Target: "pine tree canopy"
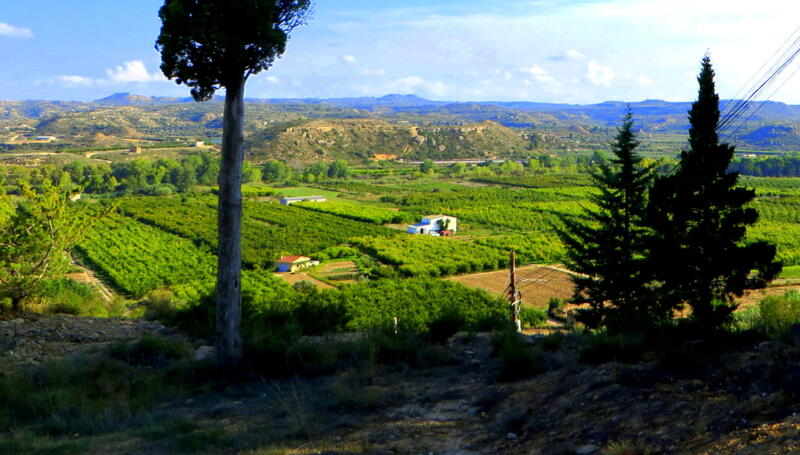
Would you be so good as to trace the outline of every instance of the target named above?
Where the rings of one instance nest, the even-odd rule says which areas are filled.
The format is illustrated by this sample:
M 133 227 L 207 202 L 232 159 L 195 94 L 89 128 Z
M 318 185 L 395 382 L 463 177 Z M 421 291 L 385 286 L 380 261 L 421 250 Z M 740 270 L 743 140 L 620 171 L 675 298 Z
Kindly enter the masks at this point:
M 649 309 L 650 296 L 646 285 L 650 279 L 644 261 L 644 234 L 643 221 L 647 190 L 651 177 L 651 171 L 641 166 L 642 159 L 635 151 L 638 143 L 633 132 L 632 114 L 628 112 L 619 131 L 612 149 L 614 156 L 609 162 L 600 165 L 600 171 L 592 175 L 600 194 L 592 199 L 598 209 L 587 213 L 588 220 L 563 219 L 566 228 L 559 233 L 568 248 L 568 265 L 579 274 L 573 278 L 576 288 L 573 300 L 577 303 L 589 303 L 590 309 L 580 314 L 580 320 L 592 328 L 605 323 L 611 330 L 628 330 L 647 322 L 652 316 Z
M 728 171 L 734 152 L 733 146 L 719 142 L 717 127 L 720 115 L 719 98 L 715 91 L 714 76 L 709 57 L 703 59 L 699 80 L 698 98 L 690 110 L 689 148 L 681 153 L 680 163 L 671 175 L 657 178 L 651 190 L 647 213 L 648 224 L 655 233 L 649 242 L 651 261 L 657 282 L 661 283 L 658 293 L 664 308 L 679 308 L 687 302 L 692 308 L 694 318 L 708 328 L 717 327 L 724 322 L 733 310 L 732 299 L 747 290 L 762 287 L 780 271 L 780 264 L 774 261 L 775 247 L 762 241 L 744 245 L 745 229 L 757 221 L 758 213 L 745 205 L 756 197 L 753 190 L 737 186 L 738 173 Z

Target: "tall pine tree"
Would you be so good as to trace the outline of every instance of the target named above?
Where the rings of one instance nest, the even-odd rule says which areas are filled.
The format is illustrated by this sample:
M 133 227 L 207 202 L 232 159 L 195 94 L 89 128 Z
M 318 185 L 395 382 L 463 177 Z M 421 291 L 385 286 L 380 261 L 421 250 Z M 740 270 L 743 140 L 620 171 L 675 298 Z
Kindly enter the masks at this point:
M 638 330 L 650 324 L 657 315 L 653 314 L 649 306 L 651 301 L 647 285 L 650 280 L 643 263 L 645 230 L 643 226 L 647 192 L 652 173 L 641 165 L 642 159 L 635 151 L 638 145 L 634 132 L 632 115 L 629 110 L 624 119 L 613 146 L 614 158 L 608 163 L 601 164 L 599 173 L 593 174 L 593 179 L 601 193 L 592 200 L 599 208 L 587 213 L 588 220 L 564 219 L 565 229 L 559 234 L 567 246 L 569 267 L 581 274 L 572 277 L 576 287 L 573 299 L 574 303 L 588 303 L 590 308 L 579 313 L 579 319 L 591 327 L 603 325 L 616 332 Z
M 678 166 L 670 175 L 657 178 L 651 191 L 647 212 L 648 223 L 654 233 L 650 242 L 650 261 L 658 287 L 658 299 L 663 309 L 680 309 L 685 303 L 692 307 L 692 317 L 702 330 L 712 330 L 725 322 L 735 308 L 732 298 L 742 295 L 744 290 L 762 287 L 779 273 L 781 265 L 774 261 L 775 247 L 765 242 L 743 244 L 746 228 L 757 221 L 758 215 L 755 209 L 744 206 L 756 196 L 753 190 L 737 186 L 738 173 L 728 171 L 735 149 L 727 144 L 720 144 L 717 132 L 719 117 L 719 98 L 715 91 L 714 76 L 710 60 L 707 55 L 702 61 L 698 98 L 690 110 L 689 149 L 682 152 Z

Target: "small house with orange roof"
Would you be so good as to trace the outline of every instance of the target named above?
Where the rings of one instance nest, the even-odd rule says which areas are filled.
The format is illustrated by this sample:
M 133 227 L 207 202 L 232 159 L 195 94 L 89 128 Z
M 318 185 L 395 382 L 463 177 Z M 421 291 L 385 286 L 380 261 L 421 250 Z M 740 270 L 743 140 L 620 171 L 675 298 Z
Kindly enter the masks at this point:
M 276 261 L 276 271 L 281 272 L 293 272 L 320 264 L 319 261 L 312 261 L 311 257 L 299 256 L 283 256 Z

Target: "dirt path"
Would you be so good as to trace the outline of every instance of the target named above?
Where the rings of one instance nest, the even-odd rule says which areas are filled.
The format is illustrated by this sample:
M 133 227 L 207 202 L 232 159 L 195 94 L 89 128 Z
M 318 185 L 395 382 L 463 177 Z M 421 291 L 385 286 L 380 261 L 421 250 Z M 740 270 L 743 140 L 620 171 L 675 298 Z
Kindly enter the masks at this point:
M 93 271 L 76 260 L 73 259 L 72 265 L 81 269 L 81 271 L 68 274 L 67 276 L 79 282 L 94 285 L 98 290 L 104 301 L 109 302 L 115 298 L 117 294 L 99 278 L 96 275 Z

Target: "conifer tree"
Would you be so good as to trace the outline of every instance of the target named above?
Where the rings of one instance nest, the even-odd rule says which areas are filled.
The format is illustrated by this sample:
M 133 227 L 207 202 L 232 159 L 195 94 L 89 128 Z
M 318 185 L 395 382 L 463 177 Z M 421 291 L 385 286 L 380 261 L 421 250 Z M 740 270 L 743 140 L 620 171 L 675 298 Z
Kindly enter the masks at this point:
M 579 313 L 579 319 L 591 327 L 606 325 L 610 330 L 618 332 L 636 330 L 650 323 L 653 317 L 648 306 L 650 302 L 647 285 L 649 278 L 643 263 L 645 231 L 643 227 L 647 191 L 652 175 L 649 168 L 642 167 L 642 158 L 635 151 L 638 145 L 633 129 L 632 115 L 629 110 L 624 119 L 613 146 L 614 158 L 600 165 L 600 172 L 593 174 L 593 180 L 601 193 L 592 200 L 599 208 L 588 213 L 588 220 L 563 220 L 566 227 L 560 234 L 568 249 L 568 266 L 580 274 L 572 277 L 576 287 L 573 299 L 574 303 L 588 303 L 590 308 Z
M 775 247 L 765 242 L 743 243 L 747 227 L 755 223 L 758 217 L 756 210 L 745 205 L 756 196 L 753 190 L 737 186 L 738 173 L 728 171 L 734 152 L 733 146 L 719 142 L 717 128 L 720 115 L 719 98 L 715 91 L 714 76 L 710 60 L 706 55 L 698 79 L 699 87 L 698 98 L 690 110 L 689 150 L 682 151 L 680 161 L 672 174 L 655 179 L 648 206 L 648 224 L 654 232 L 650 242 L 650 259 L 658 289 L 658 299 L 664 309 L 680 309 L 685 304 L 691 305 L 693 318 L 702 330 L 711 330 L 723 324 L 734 309 L 733 297 L 741 295 L 744 290 L 762 287 L 779 273 L 781 265 L 774 261 Z

